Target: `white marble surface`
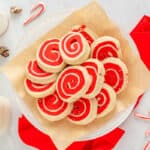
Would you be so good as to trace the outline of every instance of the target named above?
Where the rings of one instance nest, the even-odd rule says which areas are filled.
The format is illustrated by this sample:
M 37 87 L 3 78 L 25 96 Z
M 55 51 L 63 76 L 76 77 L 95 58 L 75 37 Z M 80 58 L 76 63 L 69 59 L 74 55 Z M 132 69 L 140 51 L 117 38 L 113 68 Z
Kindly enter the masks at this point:
M 8 46 L 11 50 L 11 54 L 9 58 L 5 59 L 0 57 L 0 65 L 2 65 L 8 61 L 13 57 L 20 51 L 19 44 L 25 37 L 23 36 L 25 32 L 29 32 L 30 29 L 35 26 L 40 26 L 41 23 L 43 23 L 43 19 L 47 16 L 51 15 L 52 17 L 49 19 L 53 19 L 53 14 L 58 14 L 67 11 L 71 11 L 82 6 L 91 0 L 78 0 L 74 1 L 68 0 L 43 0 L 46 4 L 47 8 L 45 13 L 33 23 L 26 27 L 21 26 L 23 22 L 29 15 L 29 10 L 31 7 L 37 0 L 26 0 L 22 1 L 16 0 L 0 0 L 0 10 L 5 12 L 9 15 L 10 21 L 8 32 L 4 36 L 0 37 L 0 45 L 4 45 Z M 111 17 L 125 32 L 129 33 L 136 24 L 139 19 L 145 14 L 150 15 L 150 5 L 149 1 L 145 0 L 106 0 L 98 0 L 108 13 Z M 131 115 L 120 127 L 125 129 L 126 133 L 124 136 L 115 148 L 115 150 L 142 150 L 143 146 L 149 139 L 144 137 L 144 132 L 150 127 L 150 123 L 136 119 Z M 12 98 L 10 99 L 12 106 L 12 116 L 11 125 L 9 131 L 4 135 L 0 137 L 0 150 L 28 150 L 33 149 L 23 144 L 18 137 L 17 132 L 17 119 L 21 113 L 18 108 L 15 104 L 15 93 L 11 92 L 8 93 L 6 89 L 10 88 L 10 91 L 12 91 L 12 88 L 5 84 L 3 79 L 0 75 L 0 94 Z M 145 95 L 144 99 L 139 107 L 139 111 L 146 113 L 146 110 L 150 110 L 150 104 L 149 100 L 150 96 L 150 92 Z M 9 14 L 9 8 L 14 5 L 22 7 L 23 11 L 21 15 L 13 16 Z M 62 19 L 58 17 L 58 21 Z M 56 23 L 58 22 L 53 22 Z M 36 39 L 36 34 L 35 37 Z

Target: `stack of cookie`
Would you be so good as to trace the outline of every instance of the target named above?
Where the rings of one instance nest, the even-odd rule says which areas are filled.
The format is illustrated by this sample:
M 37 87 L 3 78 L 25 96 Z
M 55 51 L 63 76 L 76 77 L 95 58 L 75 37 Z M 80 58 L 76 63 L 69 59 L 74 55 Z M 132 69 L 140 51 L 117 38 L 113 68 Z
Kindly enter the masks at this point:
M 119 41 L 112 37 L 107 36 L 99 37 L 88 28 L 84 25 L 73 27 L 72 31 L 71 31 L 65 35 L 60 39 L 54 38 L 52 39 L 48 39 L 42 43 L 37 51 L 36 60 L 30 60 L 26 68 L 26 77 L 24 83 L 27 93 L 36 99 L 37 108 L 43 117 L 51 121 L 57 121 L 66 118 L 72 123 L 80 125 L 84 125 L 88 124 L 97 118 L 101 118 L 105 116 L 111 112 L 115 107 L 116 103 L 117 95 L 124 90 L 127 84 L 128 78 L 128 70 L 126 66 L 121 59 L 122 55 Z

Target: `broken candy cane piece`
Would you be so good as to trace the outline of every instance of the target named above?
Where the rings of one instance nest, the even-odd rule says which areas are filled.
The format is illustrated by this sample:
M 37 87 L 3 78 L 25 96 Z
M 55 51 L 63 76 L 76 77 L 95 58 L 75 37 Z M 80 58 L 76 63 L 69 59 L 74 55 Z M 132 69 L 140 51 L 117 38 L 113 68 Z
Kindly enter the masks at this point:
M 37 12 L 37 13 L 30 16 L 24 23 L 24 25 L 26 25 L 33 21 L 34 20 L 42 14 L 45 10 L 45 4 L 42 2 L 37 3 L 35 6 L 34 4 L 32 8 L 31 9 L 31 13 L 37 9 L 40 8 L 39 12 Z
M 150 148 L 150 142 L 148 142 L 144 148 L 144 150 L 149 150 Z
M 146 120 L 150 121 L 150 117 L 136 112 L 134 114 L 135 117 L 140 118 L 144 120 Z
M 149 136 L 150 134 L 150 129 L 145 132 L 145 136 Z

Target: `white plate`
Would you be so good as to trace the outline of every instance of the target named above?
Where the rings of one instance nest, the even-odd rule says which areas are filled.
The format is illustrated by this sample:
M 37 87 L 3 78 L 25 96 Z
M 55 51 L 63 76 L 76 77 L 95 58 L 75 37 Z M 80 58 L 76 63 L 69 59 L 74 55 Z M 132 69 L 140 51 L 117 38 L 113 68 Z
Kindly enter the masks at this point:
M 66 12 L 58 15 L 58 17 L 47 17 L 44 22 L 45 23 L 41 24 L 36 29 L 29 25 L 25 30 L 23 37 L 23 38 L 20 43 L 21 43 L 18 48 L 21 49 L 25 48 L 26 47 L 32 43 L 35 40 L 46 32 L 51 28 L 53 27 L 67 16 L 68 12 Z M 112 131 L 113 130 L 126 120 L 128 116 L 129 116 L 133 109 L 134 104 L 131 104 L 128 109 L 122 112 L 121 112 L 115 116 L 112 120 L 103 127 L 96 131 L 86 136 L 79 139 L 78 140 L 78 141 L 82 141 L 96 138 L 104 135 Z M 19 107 L 22 112 L 32 124 L 40 130 L 44 132 L 44 131 L 37 120 L 33 117 L 31 113 L 21 99 L 17 97 L 16 99 Z M 137 50 L 137 49 L 131 38 L 127 35 L 124 34 L 130 42 L 132 47 L 133 47 L 133 49 L 138 55 Z M 47 18 L 51 18 L 52 19 L 47 19 Z M 29 31 L 31 31 L 32 30 L 31 34 Z

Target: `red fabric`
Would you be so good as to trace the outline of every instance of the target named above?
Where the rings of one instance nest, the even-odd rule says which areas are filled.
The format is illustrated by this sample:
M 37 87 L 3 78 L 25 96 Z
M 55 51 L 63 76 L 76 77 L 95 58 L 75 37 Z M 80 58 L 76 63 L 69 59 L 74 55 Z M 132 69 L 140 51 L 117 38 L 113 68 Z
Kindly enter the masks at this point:
M 29 120 L 28 122 L 24 116 L 23 117 L 19 119 L 18 129 L 19 135 L 21 139 L 24 143 L 33 147 L 35 147 L 39 150 L 57 150 L 51 139 L 46 135 L 42 133 L 31 124 L 30 124 Z M 131 36 L 135 42 L 139 50 L 140 56 L 143 61 L 149 70 L 150 68 L 150 63 L 149 59 L 150 53 L 150 44 L 149 46 L 150 38 L 150 17 L 146 16 L 144 16 L 138 24 L 133 30 L 130 35 L 132 35 Z M 70 145 L 67 149 L 68 150 L 112 150 L 113 148 L 124 133 L 125 132 L 121 129 L 118 128 L 116 129 L 110 133 L 102 137 L 96 139 L 83 142 L 76 142 Z M 135 106 L 136 107 L 139 102 L 141 98 L 141 96 L 140 96 Z
M 131 36 L 136 44 L 140 54 L 140 56 L 144 63 L 150 71 L 150 17 L 146 16 L 144 16 L 138 24 L 133 30 L 130 35 L 131 35 Z
M 21 140 L 26 144 L 33 147 L 37 148 L 39 150 L 56 150 L 56 148 L 52 141 L 48 136 L 41 132 L 36 128 L 23 116 L 20 119 L 19 117 L 18 126 L 18 133 Z
M 57 150 L 51 139 L 48 136 L 37 129 L 23 116 L 19 119 L 18 126 L 18 131 L 20 139 L 26 144 L 33 147 L 37 148 L 39 150 Z M 83 142 L 76 142 L 71 145 L 66 149 L 69 150 L 105 150 L 109 150 L 113 149 L 113 148 L 124 133 L 125 132 L 121 129 L 117 128 L 115 130 L 108 134 L 100 138 L 94 139 L 96 140 L 91 140 Z

